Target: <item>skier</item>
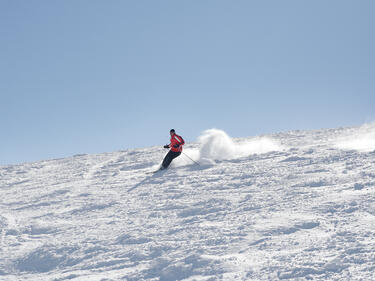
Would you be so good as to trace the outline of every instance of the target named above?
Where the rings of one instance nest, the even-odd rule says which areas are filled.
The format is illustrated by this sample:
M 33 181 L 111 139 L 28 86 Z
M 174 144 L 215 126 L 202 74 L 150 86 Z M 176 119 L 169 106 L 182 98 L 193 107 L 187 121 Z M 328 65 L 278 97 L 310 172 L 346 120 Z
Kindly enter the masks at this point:
M 171 129 L 170 132 L 171 140 L 170 138 L 170 143 L 169 145 L 165 145 L 164 148 L 170 148 L 170 150 L 164 159 L 161 167 L 160 170 L 164 170 L 165 169 L 169 166 L 173 159 L 177 157 L 181 154 L 182 150 L 182 147 L 185 143 L 182 137 L 176 134 L 174 129 Z

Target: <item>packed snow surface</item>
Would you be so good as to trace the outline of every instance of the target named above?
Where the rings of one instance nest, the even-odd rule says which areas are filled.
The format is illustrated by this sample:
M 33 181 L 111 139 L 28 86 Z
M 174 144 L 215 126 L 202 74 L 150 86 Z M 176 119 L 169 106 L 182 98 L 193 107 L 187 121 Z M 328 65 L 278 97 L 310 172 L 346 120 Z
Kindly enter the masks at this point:
M 232 139 L 225 132 L 214 129 L 204 131 L 196 143 L 186 143 L 184 153 L 172 163 L 170 169 L 155 174 L 149 173 L 157 168 L 166 152 L 160 146 L 95 155 L 78 155 L 70 158 L 0 167 L 0 280 L 229 280 L 375 280 L 375 125 L 369 124 L 361 127 L 311 131 L 296 131 L 257 137 Z M 201 165 L 195 164 L 188 156 Z

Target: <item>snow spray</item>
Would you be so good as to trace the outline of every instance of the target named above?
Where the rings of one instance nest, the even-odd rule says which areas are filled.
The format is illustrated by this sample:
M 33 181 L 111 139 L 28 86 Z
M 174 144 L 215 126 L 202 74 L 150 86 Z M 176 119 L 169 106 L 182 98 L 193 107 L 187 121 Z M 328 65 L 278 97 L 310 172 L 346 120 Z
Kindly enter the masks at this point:
M 216 129 L 210 129 L 203 132 L 201 136 L 198 138 L 198 142 L 201 144 L 200 151 L 200 159 L 221 160 L 227 160 L 236 158 L 243 157 L 253 154 L 266 153 L 272 151 L 277 151 L 282 150 L 282 146 L 274 140 L 269 138 L 261 137 L 257 137 L 239 142 L 234 142 L 224 131 Z

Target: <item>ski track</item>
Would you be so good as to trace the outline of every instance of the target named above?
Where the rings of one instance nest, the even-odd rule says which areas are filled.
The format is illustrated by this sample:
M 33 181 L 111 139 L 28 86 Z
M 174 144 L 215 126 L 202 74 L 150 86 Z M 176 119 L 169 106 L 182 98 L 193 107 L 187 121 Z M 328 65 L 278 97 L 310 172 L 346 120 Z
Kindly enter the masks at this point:
M 171 168 L 165 172 L 147 175 L 161 160 L 165 152 L 156 147 L 93 155 L 79 155 L 70 158 L 0 167 L 0 236 L 0 280 L 289 280 L 373 280 L 375 269 L 375 165 L 375 151 L 365 152 L 337 149 L 335 139 L 339 136 L 356 131 L 356 128 L 327 130 L 287 132 L 268 136 L 281 142 L 285 150 L 251 155 L 235 159 L 218 161 L 213 165 L 199 167 L 177 158 Z

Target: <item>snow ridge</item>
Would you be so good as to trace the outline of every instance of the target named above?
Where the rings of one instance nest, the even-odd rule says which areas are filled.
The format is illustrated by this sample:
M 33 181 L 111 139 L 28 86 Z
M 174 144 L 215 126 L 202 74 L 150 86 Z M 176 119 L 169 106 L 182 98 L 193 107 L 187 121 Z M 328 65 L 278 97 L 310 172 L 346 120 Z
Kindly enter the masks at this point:
M 176 159 L 169 170 L 151 175 L 146 173 L 156 168 L 166 152 L 158 147 L 122 151 L 97 155 L 79 155 L 70 158 L 0 167 L 0 280 L 372 280 L 375 267 L 375 194 L 375 147 L 368 141 L 366 149 L 353 143 L 352 139 L 371 138 L 373 123 L 361 127 L 311 131 L 295 131 L 258 137 L 232 139 L 225 132 L 214 129 L 205 131 L 196 143 L 188 143 L 184 152 L 203 165 L 199 166 L 183 155 Z

